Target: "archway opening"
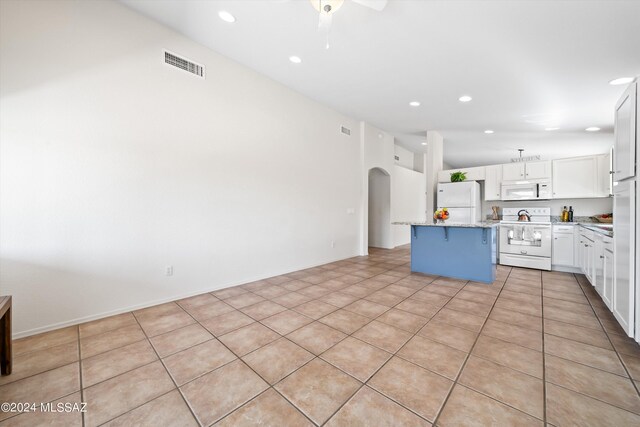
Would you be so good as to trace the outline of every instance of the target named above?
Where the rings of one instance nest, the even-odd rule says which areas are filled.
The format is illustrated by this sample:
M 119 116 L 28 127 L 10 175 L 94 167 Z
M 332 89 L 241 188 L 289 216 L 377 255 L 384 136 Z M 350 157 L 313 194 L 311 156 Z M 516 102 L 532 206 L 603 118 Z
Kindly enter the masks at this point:
M 389 173 L 380 168 L 373 168 L 369 170 L 368 181 L 368 246 L 379 248 L 393 248 L 391 229 L 391 182 Z

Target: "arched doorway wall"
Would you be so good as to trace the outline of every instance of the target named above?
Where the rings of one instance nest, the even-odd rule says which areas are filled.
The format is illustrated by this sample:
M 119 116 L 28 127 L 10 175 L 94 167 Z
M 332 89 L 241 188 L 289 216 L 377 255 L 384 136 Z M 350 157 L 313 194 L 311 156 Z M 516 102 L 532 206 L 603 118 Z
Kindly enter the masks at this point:
M 393 248 L 391 225 L 391 178 L 389 172 L 381 168 L 376 167 L 369 170 L 368 175 L 368 247 Z

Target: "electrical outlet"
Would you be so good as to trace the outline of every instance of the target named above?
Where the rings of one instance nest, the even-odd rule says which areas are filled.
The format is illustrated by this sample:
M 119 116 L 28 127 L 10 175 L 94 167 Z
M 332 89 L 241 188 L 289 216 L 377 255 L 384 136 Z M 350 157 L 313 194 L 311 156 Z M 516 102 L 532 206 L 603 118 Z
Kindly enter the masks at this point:
M 331 247 L 334 248 L 335 248 L 335 241 L 332 240 L 331 243 Z
M 165 270 L 166 277 L 167 276 L 173 276 L 173 266 L 167 266 Z

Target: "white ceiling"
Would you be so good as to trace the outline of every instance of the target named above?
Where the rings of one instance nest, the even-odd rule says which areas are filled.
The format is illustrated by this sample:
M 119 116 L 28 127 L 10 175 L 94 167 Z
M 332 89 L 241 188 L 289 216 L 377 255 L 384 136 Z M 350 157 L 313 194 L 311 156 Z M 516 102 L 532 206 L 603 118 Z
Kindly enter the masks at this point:
M 348 1 L 333 16 L 329 50 L 324 49 L 325 37 L 317 30 L 318 16 L 308 0 L 233 0 L 219 1 L 187 0 L 120 0 L 124 4 L 225 55 L 343 113 L 368 122 L 395 135 L 401 146 L 422 152 L 425 130 L 438 130 L 445 137 L 445 161 L 455 167 L 506 162 L 517 154 L 517 148 L 526 148 L 525 155 L 541 154 L 545 159 L 605 152 L 612 143 L 613 107 L 624 87 L 607 84 L 612 78 L 640 75 L 640 1 L 543 1 L 451 1 L 391 0 L 381 13 Z M 232 24 L 221 21 L 216 14 L 222 9 L 231 12 L 238 20 Z M 290 55 L 298 55 L 304 61 L 297 66 L 287 61 Z M 462 105 L 457 98 L 467 93 L 474 99 Z M 583 132 L 589 125 L 603 128 L 600 133 Z M 422 102 L 419 108 L 408 107 L 413 99 Z M 553 132 L 544 131 L 544 127 L 561 127 Z M 494 129 L 493 135 L 483 134 L 484 129 Z

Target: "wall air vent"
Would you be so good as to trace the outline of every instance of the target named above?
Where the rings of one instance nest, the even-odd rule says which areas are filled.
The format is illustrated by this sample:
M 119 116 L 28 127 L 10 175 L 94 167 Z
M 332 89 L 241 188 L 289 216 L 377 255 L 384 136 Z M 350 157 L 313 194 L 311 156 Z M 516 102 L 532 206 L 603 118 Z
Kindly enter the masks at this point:
M 341 126 L 341 133 L 346 134 L 344 135 L 350 136 L 351 134 L 351 130 L 343 126 Z
M 199 77 L 204 78 L 204 66 L 196 63 L 165 50 L 164 53 L 164 62 L 167 64 L 178 68 L 193 74 Z

